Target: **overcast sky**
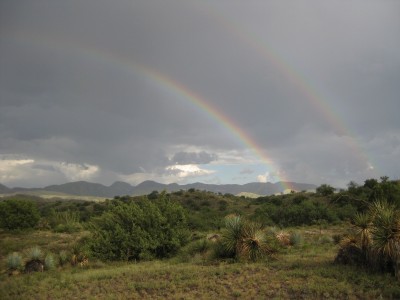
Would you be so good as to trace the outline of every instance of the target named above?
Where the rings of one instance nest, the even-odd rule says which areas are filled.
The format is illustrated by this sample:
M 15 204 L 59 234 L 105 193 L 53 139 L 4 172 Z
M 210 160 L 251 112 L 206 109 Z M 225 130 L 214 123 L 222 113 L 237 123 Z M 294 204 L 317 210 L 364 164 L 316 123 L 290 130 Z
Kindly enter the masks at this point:
M 230 0 L 190 1 L 152 0 L 110 1 L 0 0 L 0 183 L 10 186 L 34 187 L 80 180 L 110 184 L 117 180 L 137 184 L 148 179 L 166 183 L 174 182 L 237 183 L 284 180 L 344 187 L 351 180 L 361 183 L 366 179 L 386 175 L 393 179 L 400 178 L 400 1 L 319 1 L 240 1 Z

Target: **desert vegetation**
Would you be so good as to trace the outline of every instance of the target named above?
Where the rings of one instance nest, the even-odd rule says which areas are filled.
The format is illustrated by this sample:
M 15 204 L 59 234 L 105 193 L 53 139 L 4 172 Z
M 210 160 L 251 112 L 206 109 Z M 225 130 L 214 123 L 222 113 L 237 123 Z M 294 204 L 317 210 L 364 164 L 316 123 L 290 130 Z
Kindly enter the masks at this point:
M 400 251 L 400 183 L 383 176 L 380 180 L 368 179 L 361 186 L 351 182 L 346 190 L 337 191 L 328 185 L 323 185 L 314 192 L 295 192 L 285 195 L 266 196 L 253 199 L 226 194 L 218 194 L 194 189 L 172 193 L 156 192 L 141 197 L 119 196 L 100 202 L 77 200 L 44 199 L 36 196 L 19 195 L 2 198 L 0 202 L 0 269 L 0 299 L 91 298 L 240 298 L 400 298 Z

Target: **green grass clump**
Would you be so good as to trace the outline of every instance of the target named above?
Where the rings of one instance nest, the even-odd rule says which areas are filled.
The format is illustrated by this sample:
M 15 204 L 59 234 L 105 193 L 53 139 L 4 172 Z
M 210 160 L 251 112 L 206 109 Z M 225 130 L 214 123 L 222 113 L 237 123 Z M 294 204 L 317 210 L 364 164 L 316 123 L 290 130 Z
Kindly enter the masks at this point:
M 51 270 L 55 268 L 56 267 L 56 263 L 53 255 L 51 254 L 47 254 L 44 260 L 44 266 L 45 270 Z
M 302 235 L 298 232 L 294 232 L 292 233 L 291 233 L 289 238 L 290 240 L 290 245 L 295 246 L 293 247 L 298 247 L 304 244 L 304 239 Z
M 7 268 L 10 270 L 21 270 L 22 268 L 22 257 L 19 253 L 15 252 L 13 252 L 13 253 L 7 256 Z
M 59 254 L 59 264 L 62 266 L 66 264 L 69 260 L 69 255 L 67 251 L 65 250 L 61 250 Z
M 43 255 L 42 251 L 39 246 L 35 246 L 31 248 L 30 248 L 27 253 L 28 260 L 41 260 Z
M 332 237 L 328 235 L 324 235 L 322 236 L 318 239 L 318 242 L 321 244 L 332 244 L 334 242 Z

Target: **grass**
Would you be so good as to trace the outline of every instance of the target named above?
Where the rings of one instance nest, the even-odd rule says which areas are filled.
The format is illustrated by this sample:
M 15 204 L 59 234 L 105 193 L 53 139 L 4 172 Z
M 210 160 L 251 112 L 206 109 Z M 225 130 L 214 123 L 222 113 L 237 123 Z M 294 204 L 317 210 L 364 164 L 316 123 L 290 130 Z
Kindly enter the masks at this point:
M 40 273 L 9 276 L 5 271 L 0 274 L 0 299 L 126 299 L 211 299 L 215 298 L 228 299 L 330 299 L 373 299 L 380 298 L 395 299 L 400 297 L 400 285 L 391 275 L 369 273 L 365 270 L 354 267 L 332 264 L 337 251 L 337 246 L 330 242 L 319 243 L 320 237 L 331 236 L 341 231 L 339 227 L 328 228 L 321 231 L 319 228 L 308 227 L 293 229 L 304 236 L 304 243 L 296 247 L 284 248 L 280 254 L 256 263 L 230 263 L 222 261 L 190 259 L 183 263 L 177 259 L 136 263 L 107 263 L 93 262 L 86 268 L 68 266 Z M 5 267 L 7 254 L 38 245 L 46 252 L 58 253 L 63 250 L 68 250 L 83 234 L 60 234 L 49 232 L 33 232 L 8 233 L 0 232 L 1 260 Z

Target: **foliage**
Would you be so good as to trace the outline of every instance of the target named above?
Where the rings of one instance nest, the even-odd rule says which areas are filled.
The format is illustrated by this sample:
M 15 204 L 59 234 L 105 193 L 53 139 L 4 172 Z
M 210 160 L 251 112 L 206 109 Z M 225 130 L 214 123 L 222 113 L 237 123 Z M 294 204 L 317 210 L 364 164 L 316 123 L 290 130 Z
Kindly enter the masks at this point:
M 185 214 L 183 208 L 175 202 L 169 200 L 164 192 L 158 199 L 150 201 L 146 197 L 138 201 L 133 201 L 126 203 L 116 200 L 111 209 L 98 218 L 93 219 L 90 227 L 93 234 L 92 238 L 88 243 L 93 255 L 101 259 L 108 260 L 137 260 L 148 258 L 156 257 L 160 258 L 169 256 L 177 251 L 187 241 L 187 227 Z
M 328 196 L 333 194 L 335 190 L 336 189 L 331 186 L 326 184 L 322 184 L 322 185 L 318 187 L 317 186 L 316 193 L 322 196 Z
M 304 242 L 304 238 L 301 233 L 297 232 L 294 232 L 290 234 L 289 240 L 291 245 L 295 247 L 297 247 L 301 246 Z
M 222 232 L 221 239 L 219 242 L 221 247 L 218 250 L 221 257 L 240 259 L 255 261 L 273 252 L 273 250 L 269 244 L 266 234 L 261 228 L 259 224 L 243 220 L 240 216 L 233 215 L 226 217 L 224 230 Z
M 335 222 L 339 220 L 336 210 L 328 206 L 327 203 L 318 199 L 306 199 L 299 202 L 297 197 L 289 198 L 280 204 L 275 204 L 271 201 L 263 204 L 255 210 L 254 218 L 258 221 L 266 225 L 292 226 L 307 225 L 315 224 L 323 220 L 330 223 Z M 297 202 L 293 202 L 294 199 Z
M 69 255 L 67 251 L 65 250 L 61 250 L 59 254 L 59 263 L 62 267 L 64 265 L 68 262 L 69 258 Z
M 389 203 L 385 200 L 375 201 L 375 202 L 369 206 L 369 210 L 365 213 L 356 215 L 353 220 L 353 225 L 355 229 L 354 235 L 341 242 L 341 246 L 336 261 L 341 262 L 360 264 L 371 268 L 377 270 L 394 272 L 399 279 L 400 276 L 398 262 L 400 258 L 400 212 L 394 205 Z
M 41 260 L 43 255 L 42 250 L 37 246 L 35 246 L 27 250 L 27 256 L 29 260 Z
M 52 215 L 51 221 L 51 225 L 54 229 L 55 232 L 67 232 L 69 233 L 76 232 L 82 229 L 82 227 L 80 223 L 80 217 L 78 212 L 76 211 L 67 210 L 62 212 L 58 211 L 54 211 Z
M 15 252 L 12 252 L 14 253 L 8 255 L 7 258 L 7 268 L 10 270 L 21 270 L 22 268 L 22 257 L 19 253 Z
M 44 260 L 44 266 L 45 270 L 51 270 L 55 268 L 56 267 L 56 263 L 53 255 L 51 254 L 47 254 Z
M 5 229 L 12 230 L 19 229 L 34 228 L 37 224 L 40 218 L 39 212 L 35 203 L 31 201 L 9 199 L 4 201 L 0 202 L 0 227 Z

